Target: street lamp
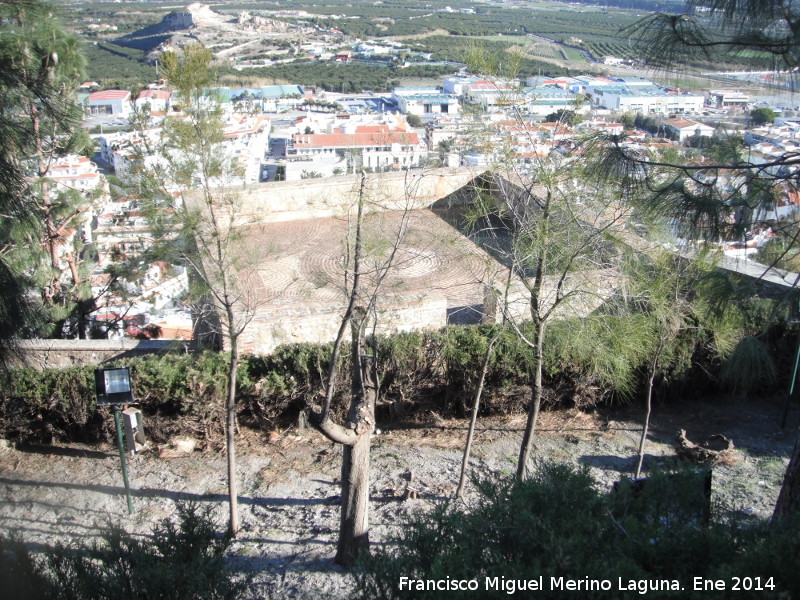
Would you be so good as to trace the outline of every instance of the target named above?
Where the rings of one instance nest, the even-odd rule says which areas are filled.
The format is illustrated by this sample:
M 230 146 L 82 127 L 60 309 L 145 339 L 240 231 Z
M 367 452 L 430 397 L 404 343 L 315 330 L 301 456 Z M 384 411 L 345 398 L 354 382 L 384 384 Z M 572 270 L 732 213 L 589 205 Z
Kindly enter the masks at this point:
M 113 368 L 95 368 L 96 406 L 110 405 L 113 407 L 114 417 L 126 496 L 127 504 L 129 513 L 133 514 L 133 508 L 123 444 L 123 437 L 120 419 L 121 405 L 128 404 L 134 401 L 130 383 L 130 375 L 128 367 L 117 367 Z
M 103 405 L 112 405 L 116 406 L 133 403 L 134 399 L 131 390 L 129 369 L 126 367 L 117 367 L 115 368 L 99 368 L 95 370 L 96 403 L 98 406 Z

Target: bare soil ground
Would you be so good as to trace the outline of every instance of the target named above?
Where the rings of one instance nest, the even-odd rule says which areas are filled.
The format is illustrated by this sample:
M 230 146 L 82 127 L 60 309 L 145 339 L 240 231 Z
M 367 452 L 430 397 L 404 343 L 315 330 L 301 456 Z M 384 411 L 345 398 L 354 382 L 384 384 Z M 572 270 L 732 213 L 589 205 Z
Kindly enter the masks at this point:
M 225 454 L 207 451 L 167 459 L 154 451 L 139 454 L 128 462 L 135 514 L 127 513 L 117 448 L 74 446 L 16 448 L 6 442 L 0 451 L 0 536 L 16 532 L 36 550 L 59 542 L 81 544 L 96 540 L 104 528 L 113 523 L 145 537 L 159 520 L 174 517 L 176 501 L 210 503 L 222 530 L 227 520 Z M 341 451 L 314 432 L 291 430 L 264 435 L 243 431 L 238 444 L 242 528 L 233 545 L 230 558 L 235 568 L 253 576 L 250 598 L 351 598 L 354 580 L 332 563 L 338 524 L 338 480 Z M 793 407 L 787 428 L 780 430 L 781 399 L 752 398 L 721 403 L 697 402 L 656 406 L 646 452 L 646 466 L 668 468 L 676 462 L 671 440 L 682 427 L 694 441 L 718 432 L 731 438 L 737 447 L 732 459 L 714 467 L 712 500 L 721 516 L 764 517 L 770 516 L 800 421 L 800 407 Z M 373 438 L 371 540 L 380 543 L 390 539 L 411 511 L 426 510 L 453 493 L 457 484 L 466 422 L 431 417 L 425 424 L 387 429 Z M 536 456 L 586 465 L 603 490 L 635 468 L 641 415 L 639 407 L 621 407 L 588 413 L 565 410 L 544 413 L 536 443 Z M 512 474 L 515 466 L 524 416 L 481 420 L 473 453 L 472 468 L 485 478 Z M 418 491 L 418 499 L 402 499 L 408 485 Z

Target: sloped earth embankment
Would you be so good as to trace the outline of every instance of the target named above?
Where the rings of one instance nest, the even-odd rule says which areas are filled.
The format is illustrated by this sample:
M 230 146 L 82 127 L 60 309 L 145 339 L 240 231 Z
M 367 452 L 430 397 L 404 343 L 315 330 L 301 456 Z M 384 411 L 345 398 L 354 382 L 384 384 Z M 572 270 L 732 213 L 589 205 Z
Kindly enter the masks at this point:
M 37 549 L 57 543 L 84 544 L 96 540 L 104 527 L 113 524 L 145 536 L 159 520 L 174 517 L 176 501 L 193 501 L 211 506 L 222 530 L 227 520 L 225 454 L 208 451 L 167 458 L 155 451 L 139 454 L 128 462 L 135 514 L 127 513 L 119 457 L 115 448 L 74 446 L 15 448 L 6 442 L 0 452 L 0 535 L 15 532 Z M 354 580 L 332 563 L 338 524 L 338 480 L 341 452 L 315 432 L 293 430 L 267 435 L 244 432 L 238 444 L 242 528 L 231 549 L 232 566 L 253 576 L 249 594 L 252 598 L 350 598 Z M 779 428 L 782 400 L 752 399 L 746 401 L 702 402 L 656 407 L 646 452 L 646 467 L 668 468 L 676 462 L 672 441 L 677 429 L 686 429 L 689 438 L 696 441 L 716 432 L 733 439 L 736 449 L 731 459 L 714 466 L 712 501 L 720 513 L 749 519 L 770 516 L 800 421 L 800 409 L 793 407 L 787 428 Z M 431 423 L 386 430 L 373 438 L 371 498 L 371 540 L 380 543 L 392 537 L 409 513 L 428 509 L 453 493 L 457 486 L 466 421 L 441 421 L 432 417 Z M 632 475 L 640 429 L 640 408 L 625 407 L 588 413 L 561 411 L 544 413 L 536 443 L 535 456 L 586 465 L 601 488 L 607 489 L 622 475 Z M 480 421 L 471 467 L 485 477 L 509 475 L 514 471 L 524 416 Z

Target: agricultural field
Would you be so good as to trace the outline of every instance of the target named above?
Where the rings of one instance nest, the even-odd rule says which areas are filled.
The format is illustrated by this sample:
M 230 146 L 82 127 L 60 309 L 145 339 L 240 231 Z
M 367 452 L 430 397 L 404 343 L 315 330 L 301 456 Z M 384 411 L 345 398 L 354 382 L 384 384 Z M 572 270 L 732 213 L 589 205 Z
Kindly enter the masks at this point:
M 680 6 L 673 0 L 619 0 L 611 3 L 631 8 L 598 7 L 587 4 L 565 4 L 543 0 L 487 3 L 467 2 L 452 10 L 447 0 L 386 0 L 377 4 L 364 0 L 290 0 L 278 2 L 238 2 L 207 5 L 231 29 L 242 12 L 267 19 L 294 32 L 271 35 L 261 41 L 233 40 L 231 35 L 217 33 L 207 22 L 182 33 L 211 47 L 219 58 L 220 75 L 231 76 L 245 63 L 252 77 L 319 85 L 339 90 L 351 88 L 385 89 L 403 76 L 392 66 L 375 66 L 346 70 L 304 59 L 299 50 L 302 42 L 329 40 L 332 48 L 345 49 L 356 39 L 388 39 L 406 44 L 414 53 L 431 53 L 434 61 L 463 64 L 477 47 L 492 53 L 502 53 L 513 47 L 522 48 L 519 75 L 546 74 L 576 74 L 590 66 L 586 53 L 595 61 L 609 55 L 634 61 L 639 54 L 634 43 L 624 31 L 647 13 L 644 7 L 667 8 Z M 62 9 L 66 23 L 85 40 L 89 64 L 88 76 L 106 86 L 130 86 L 153 77 L 154 49 L 140 46 L 129 38 L 146 31 L 150 43 L 169 43 L 170 31 L 161 36 L 160 24 L 165 15 L 186 6 L 156 2 L 142 3 L 66 2 Z M 426 72 L 437 78 L 448 68 L 427 66 Z

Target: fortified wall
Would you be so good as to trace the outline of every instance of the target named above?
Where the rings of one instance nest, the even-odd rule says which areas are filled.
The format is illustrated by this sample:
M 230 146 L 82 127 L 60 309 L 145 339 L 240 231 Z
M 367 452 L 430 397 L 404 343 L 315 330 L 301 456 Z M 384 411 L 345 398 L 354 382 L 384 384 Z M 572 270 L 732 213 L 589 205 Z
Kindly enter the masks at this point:
M 259 296 L 254 316 L 238 341 L 243 352 L 268 353 L 281 344 L 304 342 L 319 343 L 335 339 L 347 301 L 345 290 L 345 243 L 352 226 L 361 184 L 360 176 L 343 176 L 330 178 L 260 184 L 230 191 L 237 194 L 236 223 L 246 237 L 244 246 L 255 253 L 247 262 L 249 271 L 241 278 L 255 286 L 248 296 Z M 366 261 L 365 289 L 367 289 L 399 232 L 405 230 L 404 238 L 378 300 L 378 331 L 385 333 L 444 327 L 453 314 L 478 304 L 474 317 L 481 309 L 486 264 L 493 262 L 478 247 L 429 209 L 436 204 L 465 203 L 464 195 L 456 194 L 476 176 L 470 169 L 440 169 L 422 171 L 367 174 L 364 187 L 367 214 L 362 227 L 366 242 L 372 249 Z
M 352 210 L 358 197 L 361 177 L 351 175 L 286 182 L 271 182 L 230 189 L 229 193 L 236 195 L 238 208 L 236 225 L 243 226 L 301 220 L 342 217 Z M 367 174 L 364 193 L 370 211 L 424 209 L 460 190 L 476 177 L 476 173 L 468 168 Z M 189 196 L 187 200 L 192 203 L 193 197 Z
M 468 169 L 441 169 L 423 172 L 372 174 L 367 178 L 364 192 L 369 212 L 362 225 L 366 245 L 373 249 L 365 259 L 364 290 L 368 290 L 399 231 L 405 230 L 403 241 L 379 293 L 377 327 L 380 334 L 441 327 L 454 323 L 500 322 L 504 313 L 517 320 L 529 318 L 530 295 L 520 282 L 514 282 L 508 291 L 499 292 L 497 283 L 508 280 L 507 269 L 474 243 L 442 215 L 441 210 L 469 203 L 472 194 L 459 192 L 474 180 L 476 173 Z M 239 190 L 237 220 L 245 239 L 244 246 L 255 253 L 241 279 L 255 286 L 245 295 L 260 298 L 252 308 L 254 317 L 238 339 L 242 352 L 267 354 L 281 344 L 330 342 L 336 337 L 347 302 L 345 279 L 345 239 L 352 234 L 353 213 L 360 186 L 360 177 L 345 177 L 264 184 Z M 572 274 L 568 281 L 545 281 L 542 301 L 546 307 L 557 294 L 591 289 L 592 294 L 568 294 L 576 299 L 559 307 L 559 316 L 590 313 L 618 287 L 614 273 L 601 270 Z M 498 306 L 497 297 L 509 302 L 506 307 Z

